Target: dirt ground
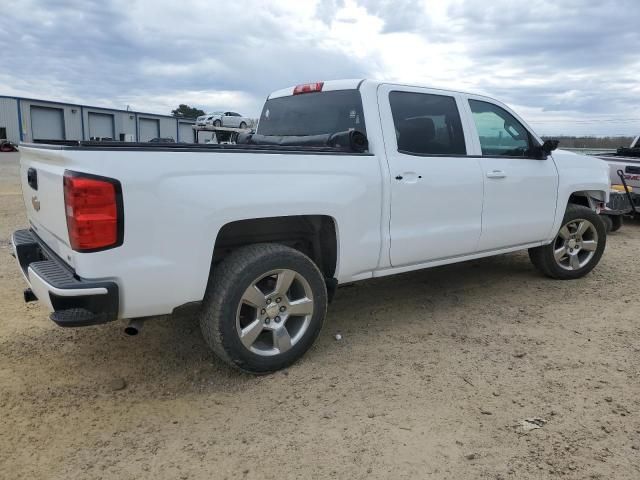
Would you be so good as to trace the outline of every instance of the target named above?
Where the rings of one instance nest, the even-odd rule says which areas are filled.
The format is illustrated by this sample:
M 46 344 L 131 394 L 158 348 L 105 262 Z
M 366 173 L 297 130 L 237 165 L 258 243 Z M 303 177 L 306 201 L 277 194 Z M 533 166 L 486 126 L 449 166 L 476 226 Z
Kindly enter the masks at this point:
M 23 282 L 9 248 L 9 233 L 25 224 L 16 155 L 0 154 L 0 473 L 2 479 L 279 479 L 292 478 L 381 479 L 448 478 L 453 479 L 640 478 L 640 349 L 638 287 L 640 283 L 640 223 L 629 224 L 611 236 L 601 264 L 586 278 L 571 282 L 550 281 L 535 272 L 524 252 L 359 283 L 339 290 L 322 333 L 314 348 L 290 370 L 257 378 L 228 369 L 208 353 L 195 320 L 162 318 L 148 322 L 139 337 L 125 337 L 122 322 L 81 329 L 61 329 L 50 322 L 42 306 L 22 303 Z M 528 432 L 519 422 L 537 417 L 547 422 Z

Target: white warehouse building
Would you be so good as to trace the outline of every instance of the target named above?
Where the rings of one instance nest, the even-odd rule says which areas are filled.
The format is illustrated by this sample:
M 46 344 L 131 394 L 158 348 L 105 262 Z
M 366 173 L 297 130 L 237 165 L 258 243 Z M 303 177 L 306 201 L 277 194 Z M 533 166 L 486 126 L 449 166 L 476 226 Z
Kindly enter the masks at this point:
M 0 140 L 6 139 L 14 143 L 53 140 L 89 140 L 93 138 L 110 138 L 117 141 L 146 142 L 154 138 L 171 138 L 178 142 L 192 143 L 194 139 L 193 126 L 196 120 L 162 115 L 115 109 L 0 95 Z

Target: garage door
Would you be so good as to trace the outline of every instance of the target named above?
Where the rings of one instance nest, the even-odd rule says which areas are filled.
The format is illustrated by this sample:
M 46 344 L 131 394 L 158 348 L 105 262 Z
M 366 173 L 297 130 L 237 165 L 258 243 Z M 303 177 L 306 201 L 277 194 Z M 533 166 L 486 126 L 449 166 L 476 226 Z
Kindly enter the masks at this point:
M 30 112 L 31 120 L 32 138 L 35 140 L 65 140 L 64 117 L 63 109 L 35 106 L 31 106 Z
M 192 128 L 192 124 L 188 123 L 181 122 L 179 125 L 179 137 L 178 141 L 183 142 L 190 143 L 194 143 L 194 132 Z
M 114 119 L 113 115 L 93 112 L 88 112 L 89 134 L 89 138 L 107 138 L 114 139 Z
M 160 137 L 159 120 L 155 119 L 139 118 L 139 142 L 147 142 L 152 139 Z

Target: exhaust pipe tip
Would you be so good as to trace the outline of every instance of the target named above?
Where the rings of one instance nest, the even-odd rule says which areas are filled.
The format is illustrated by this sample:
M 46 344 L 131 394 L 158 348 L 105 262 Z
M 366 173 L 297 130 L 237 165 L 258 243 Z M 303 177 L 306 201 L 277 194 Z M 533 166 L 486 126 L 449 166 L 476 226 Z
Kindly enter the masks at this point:
M 143 321 L 139 319 L 133 319 L 135 320 L 131 320 L 124 330 L 124 333 L 129 336 L 135 336 L 139 334 L 142 329 L 143 325 Z
M 124 333 L 129 336 L 134 336 L 138 335 L 139 331 L 137 328 L 131 326 L 127 326 L 124 330 Z

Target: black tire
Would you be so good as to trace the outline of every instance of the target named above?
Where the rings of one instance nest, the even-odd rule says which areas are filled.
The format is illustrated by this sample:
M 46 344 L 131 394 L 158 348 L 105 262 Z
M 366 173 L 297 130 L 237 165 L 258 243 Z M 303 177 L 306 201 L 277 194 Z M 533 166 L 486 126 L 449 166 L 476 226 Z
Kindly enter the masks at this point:
M 598 263 L 604 251 L 606 244 L 606 228 L 601 216 L 597 214 L 589 208 L 583 206 L 570 204 L 567 208 L 562 224 L 564 226 L 574 220 L 583 219 L 589 221 L 595 229 L 597 234 L 597 244 L 594 254 L 588 262 L 583 266 L 574 270 L 567 270 L 559 265 L 554 256 L 554 251 L 558 237 L 555 238 L 550 244 L 539 247 L 529 249 L 529 256 L 534 266 L 542 273 L 550 278 L 566 280 L 581 278 L 592 270 Z
M 601 219 L 605 226 L 607 233 L 611 232 L 613 228 L 613 221 L 611 216 L 602 214 Z
M 247 126 L 246 122 L 241 122 L 239 126 L 240 129 L 246 129 L 247 127 Z
M 615 216 L 611 216 L 609 217 L 612 223 L 612 225 L 610 231 L 613 232 L 619 231 L 623 224 L 623 216 L 621 215 L 617 215 Z
M 231 254 L 215 267 L 207 288 L 200 312 L 200 324 L 204 338 L 208 345 L 219 358 L 230 365 L 246 372 L 257 374 L 269 373 L 287 367 L 301 357 L 311 346 L 320 332 L 326 315 L 327 305 L 327 295 L 326 286 L 322 273 L 311 259 L 299 251 L 283 245 L 264 243 L 241 247 Z M 287 351 L 270 356 L 261 355 L 253 352 L 242 343 L 236 325 L 237 316 L 245 290 L 263 275 L 277 269 L 289 269 L 303 277 L 310 287 L 313 303 L 313 310 L 308 326 L 300 338 Z
M 222 125 L 222 124 L 221 120 L 216 120 L 213 122 L 213 126 L 216 127 L 221 127 Z

